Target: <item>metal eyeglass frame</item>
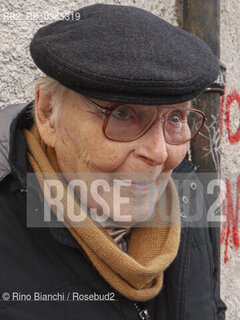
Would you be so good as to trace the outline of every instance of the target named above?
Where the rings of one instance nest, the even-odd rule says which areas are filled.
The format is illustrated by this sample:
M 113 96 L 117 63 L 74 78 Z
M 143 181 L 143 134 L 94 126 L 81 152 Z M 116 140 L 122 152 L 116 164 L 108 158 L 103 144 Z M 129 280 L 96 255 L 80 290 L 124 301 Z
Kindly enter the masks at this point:
M 113 141 L 124 142 L 128 142 L 136 140 L 146 133 L 152 126 L 155 123 L 156 117 L 155 118 L 142 132 L 135 137 L 131 139 L 125 140 L 120 140 L 109 137 L 105 132 L 105 130 L 109 121 L 111 115 L 114 110 L 121 105 L 124 105 L 124 103 L 111 103 L 104 107 L 100 105 L 93 101 L 89 98 L 84 95 L 82 95 L 86 100 L 96 108 L 102 112 L 106 117 L 103 124 L 103 132 L 105 136 L 109 139 Z M 174 145 L 179 145 L 184 144 L 192 140 L 199 132 L 203 126 L 206 120 L 207 120 L 205 115 L 202 111 L 192 108 L 187 108 L 187 110 L 195 112 L 201 115 L 203 119 L 201 124 L 199 128 L 193 136 L 188 140 L 182 143 L 170 143 L 166 141 L 165 134 L 165 126 L 163 129 L 165 141 L 169 144 Z M 179 110 L 186 110 L 186 108 L 176 108 Z M 157 106 L 154 107 L 158 108 Z

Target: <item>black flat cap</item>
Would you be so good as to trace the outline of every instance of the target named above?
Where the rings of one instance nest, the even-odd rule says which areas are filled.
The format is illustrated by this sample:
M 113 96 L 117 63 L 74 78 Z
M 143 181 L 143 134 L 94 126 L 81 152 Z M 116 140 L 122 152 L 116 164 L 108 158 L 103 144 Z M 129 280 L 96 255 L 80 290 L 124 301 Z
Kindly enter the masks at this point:
M 38 30 L 30 44 L 30 52 L 35 63 L 45 74 L 57 80 L 66 87 L 90 97 L 117 102 L 133 103 L 150 105 L 155 104 L 173 104 L 187 101 L 197 96 L 208 86 L 216 80 L 219 70 L 218 60 L 209 47 L 198 38 L 170 24 L 153 14 L 142 9 L 130 6 L 96 4 L 79 9 L 66 18 L 50 24 Z

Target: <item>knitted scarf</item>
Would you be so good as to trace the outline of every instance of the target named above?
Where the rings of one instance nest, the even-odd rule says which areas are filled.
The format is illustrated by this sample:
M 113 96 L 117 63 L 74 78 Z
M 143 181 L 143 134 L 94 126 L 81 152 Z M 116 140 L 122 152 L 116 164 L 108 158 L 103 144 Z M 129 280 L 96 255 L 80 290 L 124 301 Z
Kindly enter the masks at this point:
M 171 178 L 164 192 L 156 204 L 155 209 L 157 213 L 151 221 L 142 223 L 142 227 L 132 227 L 127 252 L 122 251 L 105 229 L 87 215 L 85 219 L 81 222 L 81 226 L 71 221 L 66 213 L 67 203 L 67 184 L 61 175 L 54 148 L 45 145 L 41 138 L 38 130 L 36 124 L 29 130 L 24 130 L 25 135 L 28 147 L 28 152 L 27 156 L 36 175 L 43 193 L 44 180 L 51 174 L 51 179 L 55 178 L 61 181 L 64 185 L 63 208 L 64 206 L 64 224 L 86 253 L 93 264 L 100 274 L 113 288 L 124 296 L 132 300 L 141 302 L 149 300 L 155 297 L 160 291 L 162 287 L 164 270 L 170 265 L 176 256 L 178 250 L 180 239 L 180 211 L 177 191 Z M 82 208 L 73 194 L 74 208 L 79 208 L 77 212 L 81 212 Z M 172 218 L 167 221 L 161 218 L 162 214 Z M 55 214 L 55 205 L 52 209 Z

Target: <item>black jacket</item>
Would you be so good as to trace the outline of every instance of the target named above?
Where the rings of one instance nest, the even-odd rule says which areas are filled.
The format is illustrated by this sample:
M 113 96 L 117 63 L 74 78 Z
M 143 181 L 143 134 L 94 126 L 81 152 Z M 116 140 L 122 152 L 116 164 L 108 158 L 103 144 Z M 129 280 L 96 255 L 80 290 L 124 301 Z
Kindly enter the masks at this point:
M 163 288 L 157 297 L 147 302 L 134 305 L 134 301 L 129 300 L 116 292 L 111 287 L 99 274 L 79 245 L 66 228 L 49 228 L 45 227 L 31 228 L 26 227 L 26 194 L 33 198 L 31 202 L 35 205 L 29 209 L 33 215 L 41 215 L 42 201 L 32 188 L 27 189 L 26 180 L 26 172 L 33 172 L 26 158 L 27 145 L 21 129 L 30 128 L 33 122 L 29 105 L 12 105 L 0 111 L 0 250 L 1 254 L 0 267 L 0 320 L 75 320 L 84 319 L 93 320 L 98 319 L 111 320 L 124 319 L 135 320 L 140 319 L 139 312 L 147 308 L 152 319 L 167 320 L 216 320 L 224 319 L 226 307 L 219 296 L 219 287 L 217 276 L 218 255 L 216 237 L 216 230 L 207 228 L 206 219 L 207 206 L 203 207 L 205 214 L 201 227 L 197 228 L 185 221 L 184 207 L 188 199 L 193 204 L 198 189 L 191 188 L 188 198 L 183 193 L 185 180 L 196 175 L 193 165 L 185 160 L 175 171 L 185 171 L 184 176 L 178 187 L 181 204 L 182 220 L 181 239 L 177 257 L 165 272 Z M 52 298 L 60 301 L 46 301 L 38 300 L 47 298 L 45 294 L 51 294 Z M 105 298 L 105 301 L 92 301 L 97 300 Z

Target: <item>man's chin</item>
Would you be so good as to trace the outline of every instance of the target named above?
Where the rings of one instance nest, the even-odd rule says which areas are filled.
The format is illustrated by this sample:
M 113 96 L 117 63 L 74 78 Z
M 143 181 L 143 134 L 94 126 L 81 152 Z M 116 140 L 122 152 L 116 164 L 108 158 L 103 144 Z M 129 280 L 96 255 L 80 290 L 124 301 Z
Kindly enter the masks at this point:
M 148 221 L 153 217 L 155 210 L 155 204 L 151 203 L 152 204 L 145 203 L 142 205 L 129 206 L 124 210 L 121 211 L 121 214 L 116 214 L 112 217 L 113 221 L 119 225 L 127 227 L 136 225 L 136 224 Z

